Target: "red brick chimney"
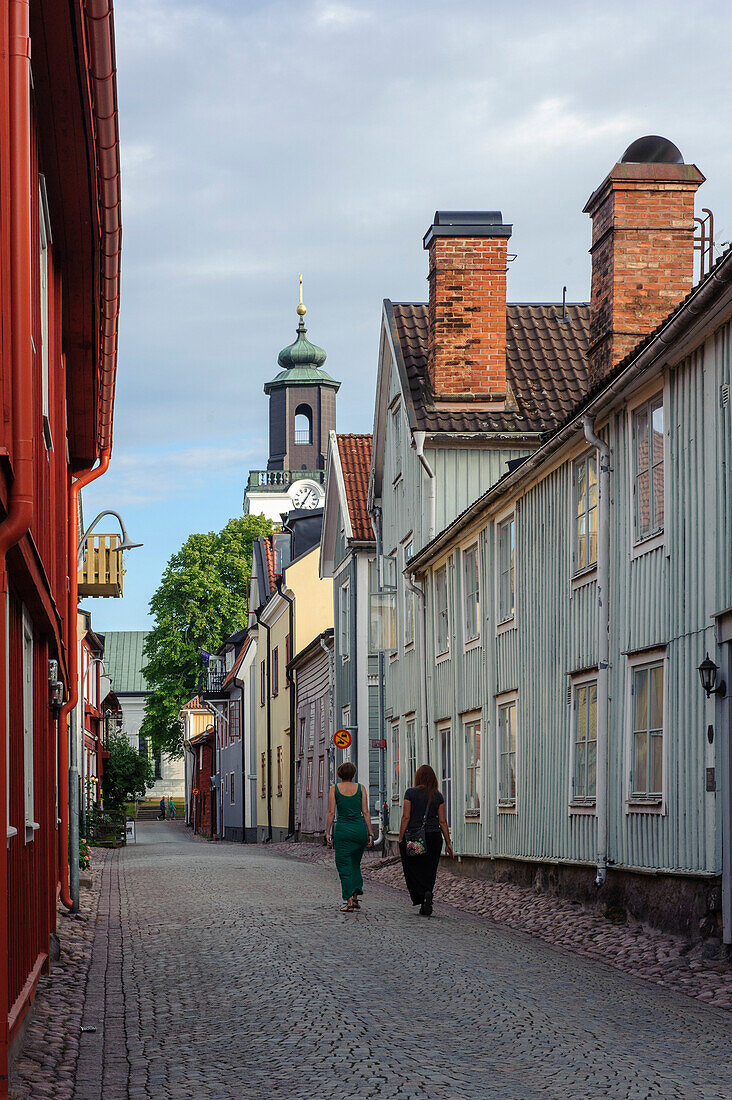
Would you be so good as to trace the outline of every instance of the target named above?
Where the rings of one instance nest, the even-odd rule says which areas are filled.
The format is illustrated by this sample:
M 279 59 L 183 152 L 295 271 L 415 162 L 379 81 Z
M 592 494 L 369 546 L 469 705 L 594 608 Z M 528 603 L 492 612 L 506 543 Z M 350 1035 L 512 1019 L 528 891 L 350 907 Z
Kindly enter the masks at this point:
M 438 212 L 422 243 L 429 252 L 429 344 L 428 369 L 435 400 L 442 403 L 476 402 L 492 404 L 503 402 L 506 396 L 506 290 L 507 244 L 513 227 L 503 224 L 501 212 Z
M 590 342 L 590 368 L 593 379 L 599 380 L 647 334 L 654 330 L 693 287 L 694 195 L 705 178 L 695 166 L 685 164 L 677 147 L 661 137 L 645 137 L 633 143 L 583 208 L 592 217 L 592 272 Z

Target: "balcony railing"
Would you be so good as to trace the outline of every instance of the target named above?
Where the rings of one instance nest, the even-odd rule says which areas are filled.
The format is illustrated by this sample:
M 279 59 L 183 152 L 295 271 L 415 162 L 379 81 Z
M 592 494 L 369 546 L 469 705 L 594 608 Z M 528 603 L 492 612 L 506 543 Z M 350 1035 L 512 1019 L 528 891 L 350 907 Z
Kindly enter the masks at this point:
M 325 470 L 305 470 L 291 471 L 269 470 L 252 470 L 250 473 L 247 491 L 267 491 L 273 489 L 288 488 L 292 482 L 303 479 L 311 480 L 319 484 L 323 484 L 325 480 Z
M 294 441 L 295 445 L 308 445 L 312 444 L 312 437 L 309 430 L 305 429 L 306 430 L 295 430 L 294 435 Z
M 84 562 L 78 576 L 79 596 L 102 597 L 121 597 L 123 593 L 123 569 L 122 554 L 116 551 L 122 537 L 118 534 L 90 535 L 87 541 Z

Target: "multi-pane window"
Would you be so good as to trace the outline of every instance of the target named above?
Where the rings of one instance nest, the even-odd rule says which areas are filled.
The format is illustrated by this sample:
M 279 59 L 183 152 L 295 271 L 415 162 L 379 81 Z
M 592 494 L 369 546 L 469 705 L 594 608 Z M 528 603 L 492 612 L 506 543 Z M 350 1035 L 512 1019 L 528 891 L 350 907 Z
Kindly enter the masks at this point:
M 662 531 L 664 523 L 664 431 L 663 396 L 659 394 L 633 411 L 634 521 L 636 540 L 640 540 Z
M 267 768 L 266 763 L 266 752 L 261 752 L 261 784 L 260 795 L 261 799 L 266 797 L 266 772 Z
M 325 756 L 320 756 L 318 763 L 318 795 L 322 796 L 324 792 L 325 778 Z
M 436 648 L 438 656 L 449 651 L 449 617 L 447 579 L 447 566 L 443 565 L 435 571 L 434 580 L 435 620 Z
M 399 748 L 400 736 L 399 721 L 394 721 L 391 727 L 391 753 L 392 775 L 392 785 L 391 789 L 392 801 L 398 802 L 400 798 L 400 765 Z
M 480 814 L 481 766 L 481 722 L 479 718 L 465 720 L 463 724 L 464 734 L 465 762 L 465 814 L 469 816 L 476 816 Z
M 376 561 L 369 561 L 369 653 L 375 653 L 382 651 L 394 651 L 397 646 L 395 593 L 393 585 L 395 579 L 389 570 L 389 564 L 392 559 L 386 556 L 381 557 L 384 575 L 383 585 L 381 589 L 379 583 L 379 569 Z
M 229 729 L 230 739 L 232 742 L 241 740 L 241 703 L 240 699 L 236 699 L 229 702 Z
M 301 716 L 299 724 L 299 732 L 298 755 L 302 756 L 304 755 L 305 741 L 306 717 Z
M 597 471 L 595 454 L 587 454 L 578 459 L 574 466 L 574 570 L 578 572 L 597 563 Z
M 404 590 L 404 643 L 405 647 L 412 644 L 415 638 L 415 594 L 405 583 Z M 413 555 L 413 542 L 411 538 L 403 545 L 403 552 L 404 566 L 406 570 Z
M 516 702 L 512 701 L 498 706 L 499 779 L 499 805 L 508 806 L 515 806 L 516 798 Z
M 416 756 L 416 731 L 415 720 L 413 717 L 406 720 L 405 729 L 406 778 L 407 782 L 411 785 L 413 782 L 417 767 Z
M 283 787 L 284 755 L 282 746 L 278 746 L 277 751 L 277 796 L 280 797 L 283 795 Z
M 340 588 L 339 595 L 340 651 L 344 660 L 348 657 L 350 646 L 350 582 L 347 580 Z
M 278 647 L 274 647 L 272 654 L 272 695 L 275 696 L 278 694 L 279 686 L 279 658 Z
M 504 521 L 498 524 L 497 534 L 498 538 L 498 619 L 500 623 L 513 617 L 515 608 L 514 591 L 515 526 L 515 518 L 513 515 Z
M 463 551 L 462 556 L 463 576 L 464 625 L 466 642 L 477 639 L 480 631 L 479 622 L 480 606 L 478 560 L 478 549 L 477 544 Z
M 631 791 L 633 796 L 645 798 L 660 798 L 663 790 L 663 681 L 664 677 L 663 661 L 632 668 L 632 764 Z
M 307 762 L 306 791 L 306 795 L 309 796 L 311 795 L 312 786 L 313 770 L 313 759 L 309 758 Z
M 311 705 L 308 727 L 308 751 L 311 752 L 314 750 L 315 740 L 315 710 L 313 705 Z
M 401 475 L 401 410 L 399 405 L 393 411 L 392 416 L 393 438 L 394 468 L 394 481 Z
M 574 685 L 574 729 L 572 801 L 594 803 L 596 798 L 597 703 L 597 682 L 593 680 Z

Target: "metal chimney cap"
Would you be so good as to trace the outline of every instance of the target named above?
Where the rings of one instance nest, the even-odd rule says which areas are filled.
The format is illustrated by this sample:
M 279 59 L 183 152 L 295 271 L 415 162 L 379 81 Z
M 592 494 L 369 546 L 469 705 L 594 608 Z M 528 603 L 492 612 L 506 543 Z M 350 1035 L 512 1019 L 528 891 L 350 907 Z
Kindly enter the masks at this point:
M 632 142 L 621 158 L 620 163 L 644 163 L 683 164 L 684 160 L 681 152 L 675 144 L 668 139 L 657 135 L 647 135 Z
M 510 237 L 512 233 L 512 225 L 503 223 L 501 211 L 436 211 L 433 222 L 423 239 L 423 245 L 426 249 L 434 239 L 440 237 L 473 238 Z

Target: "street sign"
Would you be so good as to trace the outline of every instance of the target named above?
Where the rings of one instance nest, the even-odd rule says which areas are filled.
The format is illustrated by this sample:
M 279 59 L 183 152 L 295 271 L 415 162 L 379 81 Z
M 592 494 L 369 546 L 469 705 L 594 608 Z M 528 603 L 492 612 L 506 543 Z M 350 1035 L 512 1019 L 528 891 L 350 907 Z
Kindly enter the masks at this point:
M 348 730 L 342 729 L 334 733 L 333 742 L 336 747 L 344 749 L 350 747 L 352 740 L 351 734 Z
M 387 745 L 386 739 L 371 739 L 371 747 L 376 748 L 385 749 Z

